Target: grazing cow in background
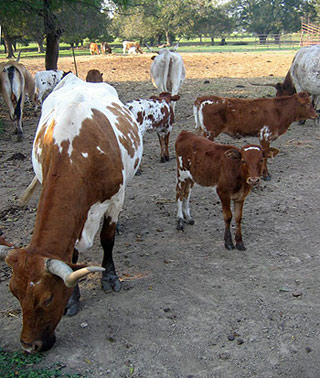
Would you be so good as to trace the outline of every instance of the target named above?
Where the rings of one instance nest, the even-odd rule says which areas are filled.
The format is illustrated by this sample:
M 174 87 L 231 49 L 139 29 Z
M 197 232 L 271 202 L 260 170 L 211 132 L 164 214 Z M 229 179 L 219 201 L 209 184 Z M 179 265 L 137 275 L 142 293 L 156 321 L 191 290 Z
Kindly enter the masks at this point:
M 128 54 L 131 55 L 137 55 L 137 50 L 135 46 L 133 46 L 128 49 Z
M 136 52 L 143 54 L 143 52 L 142 50 L 139 42 L 127 41 L 123 41 L 123 54 L 125 54 L 127 50 L 128 50 L 132 47 L 134 47 L 136 48 Z
M 95 54 L 100 55 L 100 51 L 98 45 L 95 43 L 90 43 L 89 50 L 90 50 L 90 54 L 93 55 Z
M 269 152 L 270 142 L 275 140 L 281 135 L 285 133 L 293 122 L 305 119 L 316 118 L 316 113 L 313 107 L 308 93 L 303 92 L 290 96 L 283 97 L 251 99 L 227 98 L 212 96 L 203 96 L 196 99 L 193 108 L 196 126 L 196 130 L 213 141 L 220 133 L 224 133 L 234 138 L 240 138 L 246 136 L 250 136 L 259 137 L 260 144 L 266 156 L 270 158 Z M 267 165 L 265 159 L 262 172 L 264 180 L 270 180 L 270 176 L 268 172 Z
M 153 61 L 150 71 L 153 84 L 157 87 L 160 92 L 168 92 L 174 95 L 178 94 L 180 88 L 185 78 L 185 69 L 183 61 L 181 55 L 175 52 L 172 52 L 167 49 L 161 49 L 158 55 L 152 57 Z M 174 111 L 175 109 L 175 103 L 174 105 Z
M 86 83 L 72 74 L 68 74 L 43 103 L 42 113 L 34 141 L 32 155 L 33 166 L 38 180 L 42 185 L 34 230 L 28 247 L 8 250 L 6 261 L 14 270 L 10 283 L 10 289 L 20 302 L 23 315 L 23 326 L 21 336 L 21 344 L 24 351 L 30 353 L 49 350 L 55 342 L 55 330 L 71 297 L 67 307 L 67 314 L 74 315 L 79 309 L 79 290 L 76 285 L 79 280 L 90 272 L 102 271 L 102 287 L 105 292 L 120 290 L 120 282 L 115 270 L 112 254 L 117 220 L 123 205 L 126 187 L 137 171 L 142 157 L 142 138 L 138 125 L 133 116 L 119 99 L 116 90 L 106 83 Z M 77 250 L 82 251 L 91 246 L 102 217 L 104 218 L 100 238 L 104 253 L 102 267 L 87 267 L 83 264 L 77 265 Z
M 17 61 L 9 61 L 7 62 L 0 63 L 0 92 L 9 109 L 9 113 L 11 120 L 16 120 L 16 128 L 17 140 L 21 141 L 23 136 L 22 123 L 24 104 L 26 94 L 31 99 L 33 99 L 34 89 L 35 85 L 34 80 L 30 72 L 26 68 L 25 66 Z
M 169 161 L 169 152 L 168 147 L 170 134 L 172 130 L 172 126 L 174 122 L 174 114 L 171 102 L 179 100 L 180 96 L 176 95 L 172 96 L 169 92 L 164 92 L 157 96 L 151 96 L 149 100 L 142 99 L 131 101 L 125 104 L 132 113 L 139 124 L 142 135 L 144 135 L 147 130 L 154 129 L 158 136 L 161 150 L 160 159 L 161 162 Z
M 189 202 L 192 188 L 195 183 L 205 187 L 215 187 L 218 195 L 221 201 L 225 226 L 225 231 L 224 235 L 225 247 L 229 250 L 234 249 L 230 229 L 230 225 L 232 218 L 232 214 L 230 204 L 232 199 L 234 203 L 234 207 L 236 226 L 235 238 L 237 250 L 245 250 L 241 230 L 242 211 L 245 199 L 253 186 L 259 184 L 262 167 L 262 163 L 265 157 L 260 146 L 252 145 L 247 145 L 239 149 L 235 147 L 228 145 L 217 144 L 201 136 L 199 136 L 187 131 L 182 131 L 177 138 L 175 143 L 177 163 L 177 176 L 176 197 L 178 208 L 177 214 L 178 220 L 177 229 L 184 231 L 184 223 L 193 225 L 194 221 L 191 216 Z
M 72 71 L 66 72 L 60 70 L 48 70 L 44 71 L 40 71 L 36 73 L 34 78 L 35 82 L 35 91 L 34 95 L 35 111 L 37 110 L 39 105 L 41 105 L 46 96 L 49 94 L 62 79 L 66 75 Z
M 109 44 L 105 42 L 102 42 L 101 45 L 101 53 L 105 54 L 109 53 L 110 55 L 112 52 L 112 50 Z
M 86 82 L 103 82 L 103 73 L 100 73 L 100 71 L 96 69 L 92 69 L 90 70 L 89 70 L 86 76 Z

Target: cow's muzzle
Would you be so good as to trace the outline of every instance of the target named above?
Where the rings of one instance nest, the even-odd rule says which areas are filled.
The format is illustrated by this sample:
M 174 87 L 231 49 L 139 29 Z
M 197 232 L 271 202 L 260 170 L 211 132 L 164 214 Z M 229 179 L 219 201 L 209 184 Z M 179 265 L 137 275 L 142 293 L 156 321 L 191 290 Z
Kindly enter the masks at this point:
M 22 340 L 23 339 L 20 340 L 22 349 L 25 353 L 30 354 L 34 354 L 39 352 L 43 352 L 48 350 L 51 349 L 54 344 L 56 340 L 56 339 L 55 335 L 51 336 L 53 337 L 47 338 L 43 341 L 39 340 L 37 340 L 31 343 L 28 343 Z
M 252 186 L 256 186 L 256 185 L 260 184 L 260 177 L 248 177 L 246 181 L 247 183 L 248 184 Z

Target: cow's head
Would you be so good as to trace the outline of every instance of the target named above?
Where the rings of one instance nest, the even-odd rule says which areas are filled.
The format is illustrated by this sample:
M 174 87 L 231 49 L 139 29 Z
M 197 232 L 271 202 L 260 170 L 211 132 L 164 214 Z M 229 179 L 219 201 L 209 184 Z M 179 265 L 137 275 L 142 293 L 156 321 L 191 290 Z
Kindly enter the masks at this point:
M 246 182 L 248 184 L 252 186 L 256 185 L 260 183 L 260 178 L 264 162 L 268 158 L 274 157 L 278 154 L 279 150 L 275 148 L 269 148 L 268 151 L 262 151 L 261 147 L 257 145 L 247 145 L 239 149 L 233 148 L 225 152 L 225 156 L 230 159 L 236 160 L 240 161 L 241 176 Z
M 308 119 L 313 119 L 317 118 L 317 114 L 313 106 L 311 98 L 309 93 L 304 91 L 299 93 L 295 94 L 297 105 L 295 106 L 296 120 L 295 118 L 296 121 Z
M 80 279 L 92 271 L 101 271 L 105 269 L 98 267 L 85 267 L 73 264 L 67 264 L 57 259 L 50 259 L 40 255 L 32 251 L 24 249 L 14 249 L 8 252 L 6 259 L 7 264 L 12 267 L 13 273 L 10 282 L 10 289 L 13 294 L 19 301 L 22 309 L 23 319 L 23 326 L 20 339 L 22 348 L 26 353 L 34 353 L 49 350 L 53 345 L 55 341 L 55 330 L 64 313 L 65 307 L 74 287 Z

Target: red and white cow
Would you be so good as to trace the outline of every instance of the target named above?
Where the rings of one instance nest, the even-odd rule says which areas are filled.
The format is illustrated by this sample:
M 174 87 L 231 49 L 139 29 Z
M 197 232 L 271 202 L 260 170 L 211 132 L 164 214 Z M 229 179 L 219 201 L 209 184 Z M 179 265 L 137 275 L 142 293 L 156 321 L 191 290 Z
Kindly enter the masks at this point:
M 90 54 L 93 55 L 95 54 L 100 55 L 100 51 L 98 45 L 95 43 L 90 43 L 89 50 L 90 50 Z
M 127 50 L 128 50 L 133 47 L 135 47 L 136 51 L 142 54 L 143 54 L 143 52 L 142 50 L 139 42 L 127 41 L 123 41 L 123 54 L 125 54 Z
M 103 73 L 96 69 L 92 69 L 90 70 L 89 70 L 86 76 L 86 82 L 103 82 Z
M 195 183 L 205 187 L 215 187 L 222 204 L 223 215 L 225 224 L 225 231 L 224 235 L 225 247 L 230 250 L 234 249 L 230 229 L 232 214 L 230 206 L 231 200 L 234 202 L 234 207 L 236 226 L 235 238 L 236 244 L 236 248 L 240 250 L 245 250 L 241 229 L 242 211 L 245 199 L 253 186 L 259 184 L 263 161 L 265 157 L 260 146 L 254 145 L 247 145 L 239 149 L 233 146 L 214 143 L 206 138 L 199 136 L 187 131 L 182 131 L 177 138 L 175 143 L 177 163 L 177 176 L 176 197 L 178 208 L 177 214 L 178 220 L 177 229 L 184 231 L 184 223 L 192 225 L 195 223 L 191 216 L 189 203 L 192 188 Z
M 109 53 L 110 55 L 112 52 L 112 50 L 110 46 L 107 42 L 102 42 L 101 45 L 101 53 L 105 54 Z
M 42 103 L 45 98 L 55 87 L 62 79 L 62 78 L 71 71 L 65 72 L 61 70 L 48 70 L 44 71 L 39 71 L 36 73 L 34 78 L 35 82 L 35 91 L 34 96 L 35 108 L 35 112 L 40 104 L 40 107 Z
M 155 87 L 157 87 L 160 92 L 168 92 L 174 95 L 178 94 L 181 86 L 185 78 L 185 69 L 183 61 L 181 55 L 175 52 L 172 52 L 167 49 L 161 49 L 158 55 L 152 57 L 153 61 L 150 71 L 152 81 Z M 174 107 L 175 110 L 175 104 Z
M 20 302 L 23 315 L 23 326 L 21 336 L 21 346 L 26 353 L 33 353 L 50 349 L 55 341 L 55 330 L 71 297 L 67 308 L 69 316 L 75 314 L 79 308 L 79 291 L 76 285 L 79 279 L 91 272 L 102 271 L 102 287 L 105 292 L 120 290 L 120 282 L 115 270 L 112 254 L 116 225 L 124 200 L 126 187 L 137 171 L 142 157 L 142 137 L 138 125 L 133 116 L 119 99 L 116 90 L 106 83 L 87 83 L 69 73 L 43 102 L 42 113 L 34 141 L 32 155 L 33 166 L 38 180 L 42 185 L 34 229 L 30 243 L 27 247 L 9 250 L 5 261 L 14 269 L 10 284 L 10 289 Z M 92 246 L 94 237 L 98 230 L 101 218 L 104 218 L 100 238 L 104 253 L 102 267 L 87 267 L 83 264 L 77 265 L 77 250 L 81 251 Z
M 11 120 L 16 120 L 16 129 L 17 139 L 21 140 L 23 136 L 22 124 L 24 104 L 26 94 L 31 99 L 33 99 L 34 90 L 35 86 L 33 77 L 26 67 L 17 61 L 11 61 L 0 63 L 0 91 L 9 109 L 9 113 Z
M 154 129 L 158 135 L 161 151 L 160 157 L 162 162 L 169 161 L 169 151 L 168 147 L 170 134 L 172 130 L 172 126 L 174 122 L 174 114 L 171 102 L 179 100 L 180 96 L 176 95 L 172 96 L 169 92 L 164 92 L 159 94 L 159 96 L 151 96 L 150 99 L 141 99 L 128 102 L 126 105 L 133 114 L 139 125 L 143 136 L 147 130 Z
M 213 96 L 203 96 L 196 99 L 193 109 L 197 131 L 211 140 L 214 140 L 220 133 L 224 133 L 234 138 L 240 138 L 246 136 L 253 136 L 259 138 L 260 144 L 265 153 L 266 157 L 272 157 L 268 154 L 270 143 L 286 132 L 291 124 L 296 121 L 312 118 L 316 118 L 316 113 L 312 105 L 309 93 L 303 92 L 290 96 L 283 97 L 251 99 L 228 98 Z M 269 180 L 270 176 L 268 172 L 266 160 L 262 172 L 264 180 Z

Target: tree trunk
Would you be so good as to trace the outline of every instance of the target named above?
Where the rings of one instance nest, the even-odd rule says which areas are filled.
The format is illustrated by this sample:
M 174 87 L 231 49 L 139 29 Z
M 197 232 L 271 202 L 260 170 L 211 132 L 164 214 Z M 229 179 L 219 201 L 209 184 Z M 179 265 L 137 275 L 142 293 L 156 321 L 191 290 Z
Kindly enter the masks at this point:
M 43 43 L 43 39 L 40 39 L 36 41 L 38 48 L 38 53 L 43 53 L 44 51 Z
M 167 46 L 172 46 L 172 36 L 170 32 L 167 31 L 165 32 L 166 36 L 166 42 Z
M 265 45 L 266 43 L 267 38 L 267 34 L 260 34 L 258 35 L 259 39 L 259 44 L 261 45 Z
M 59 53 L 59 41 L 62 31 L 56 24 L 56 18 L 51 10 L 51 0 L 43 0 L 44 8 L 44 25 L 46 36 L 46 49 L 45 64 L 46 70 L 57 70 L 57 65 Z
M 13 41 L 11 37 L 8 34 L 5 28 L 4 27 L 2 28 L 3 32 L 3 38 L 8 59 L 12 59 L 15 58 L 13 48 Z
M 215 43 L 214 40 L 214 36 L 211 36 L 211 44 L 213 47 Z

